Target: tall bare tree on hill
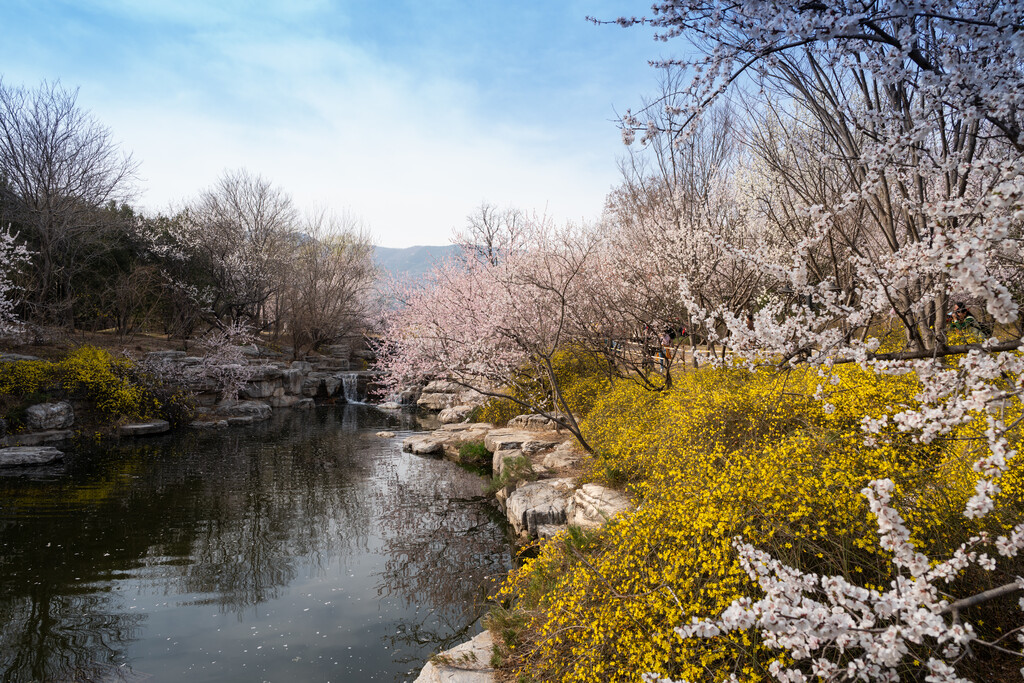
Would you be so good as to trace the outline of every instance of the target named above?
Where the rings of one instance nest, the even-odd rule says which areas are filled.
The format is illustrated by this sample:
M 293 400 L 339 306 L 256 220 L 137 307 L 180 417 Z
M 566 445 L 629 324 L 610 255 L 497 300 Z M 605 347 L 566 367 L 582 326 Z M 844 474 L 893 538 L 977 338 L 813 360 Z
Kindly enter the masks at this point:
M 92 267 L 109 249 L 109 234 L 118 228 L 116 213 L 103 210 L 106 205 L 129 200 L 138 164 L 115 143 L 109 130 L 77 104 L 77 90 L 66 90 L 58 83 L 43 83 L 36 89 L 10 86 L 0 81 L 0 224 L 12 224 L 35 253 L 32 275 L 26 285 L 25 304 L 29 321 L 74 326 L 76 315 L 75 278 Z

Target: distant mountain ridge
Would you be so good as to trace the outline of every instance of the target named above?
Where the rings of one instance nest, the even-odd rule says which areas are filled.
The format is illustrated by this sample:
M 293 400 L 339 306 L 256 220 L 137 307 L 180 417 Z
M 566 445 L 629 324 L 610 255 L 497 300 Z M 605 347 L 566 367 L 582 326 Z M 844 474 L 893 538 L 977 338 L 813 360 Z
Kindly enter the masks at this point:
M 421 278 L 432 269 L 435 264 L 450 259 L 458 253 L 459 247 L 455 245 L 446 245 L 442 246 L 415 246 L 404 248 L 393 248 L 374 246 L 373 262 L 384 272 L 384 276 L 390 275 L 402 279 L 416 279 Z

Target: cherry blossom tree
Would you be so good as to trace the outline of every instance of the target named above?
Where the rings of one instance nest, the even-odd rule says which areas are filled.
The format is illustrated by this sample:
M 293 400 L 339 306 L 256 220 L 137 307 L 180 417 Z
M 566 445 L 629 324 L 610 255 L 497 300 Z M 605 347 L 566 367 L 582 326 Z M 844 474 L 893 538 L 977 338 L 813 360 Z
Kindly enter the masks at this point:
M 588 283 L 587 274 L 600 242 L 600 236 L 588 227 L 568 225 L 558 230 L 542 219 L 527 223 L 520 246 L 494 254 L 495 259 L 459 259 L 436 267 L 424 284 L 406 287 L 399 293 L 400 309 L 387 316 L 381 336 L 385 341 L 379 351 L 379 364 L 392 390 L 432 378 L 445 378 L 487 396 L 510 398 L 528 411 L 543 414 L 571 432 L 588 449 L 574 415 L 563 398 L 554 364 L 555 353 L 572 347 L 587 320 L 574 305 L 583 299 L 581 292 Z M 521 398 L 531 393 L 524 384 L 522 392 L 510 391 L 515 385 L 541 377 L 548 391 L 536 400 Z
M 30 254 L 25 245 L 18 242 L 17 235 L 9 228 L 0 229 L 0 337 L 8 336 L 16 333 L 21 330 L 22 325 L 16 314 L 17 298 L 20 288 L 17 282 L 19 271 L 30 262 Z
M 964 515 L 977 518 L 989 512 L 1018 435 L 1021 379 L 1019 292 L 1024 191 L 1024 68 L 1024 4 L 942 0 L 851 2 L 804 2 L 685 0 L 655 3 L 650 19 L 620 18 L 624 26 L 652 25 L 659 40 L 688 40 L 695 58 L 664 61 L 660 66 L 687 70 L 676 97 L 664 98 L 623 118 L 625 140 L 648 143 L 664 136 L 683 146 L 712 106 L 726 96 L 746 96 L 761 111 L 748 139 L 754 158 L 748 218 L 758 234 L 783 237 L 790 248 L 782 253 L 770 240 L 738 241 L 711 225 L 702 229 L 725 250 L 761 270 L 766 282 L 764 302 L 749 326 L 738 312 L 694 297 L 696 284 L 683 275 L 678 289 L 685 305 L 710 333 L 751 363 L 818 363 L 825 378 L 836 363 L 856 362 L 879 373 L 914 373 L 920 380 L 919 406 L 863 421 L 869 439 L 888 422 L 926 443 L 969 425 L 982 435 L 974 465 L 979 480 Z M 738 541 L 739 554 L 766 595 L 761 601 L 740 601 L 715 620 L 701 620 L 681 630 L 683 636 L 706 636 L 718 629 L 758 629 L 765 642 L 785 650 L 799 664 L 772 671 L 777 680 L 895 680 L 897 665 L 906 657 L 925 657 L 929 681 L 958 681 L 957 664 L 976 637 L 957 607 L 1003 598 L 1022 589 L 1015 581 L 988 593 L 948 601 L 937 588 L 972 565 L 988 571 L 1017 554 L 1022 527 L 994 541 L 996 551 L 983 550 L 991 539 L 979 538 L 946 561 L 932 560 L 916 552 L 889 498 L 890 484 L 878 480 L 866 492 L 878 521 L 883 544 L 893 555 L 895 580 L 890 591 L 867 591 L 840 577 L 817 576 L 789 568 Z M 945 326 L 952 299 L 975 301 L 997 327 L 990 339 L 957 339 Z M 902 349 L 881 351 L 876 333 L 884 320 L 902 330 Z M 852 653 L 839 667 L 838 651 Z

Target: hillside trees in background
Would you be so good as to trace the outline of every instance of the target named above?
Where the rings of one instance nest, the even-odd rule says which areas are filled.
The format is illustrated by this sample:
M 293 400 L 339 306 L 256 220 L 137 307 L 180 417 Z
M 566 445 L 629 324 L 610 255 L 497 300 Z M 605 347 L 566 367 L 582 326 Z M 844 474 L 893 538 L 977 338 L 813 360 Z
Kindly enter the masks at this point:
M 11 86 L 0 80 L 0 225 L 11 225 L 33 254 L 33 266 L 24 284 L 24 318 L 33 323 L 72 326 L 93 312 L 83 309 L 81 279 L 109 267 L 111 252 L 124 226 L 121 215 L 106 208 L 131 199 L 137 164 L 116 145 L 109 130 L 77 105 L 77 91 L 64 89 L 59 83 L 44 83 L 35 89 Z
M 214 185 L 200 193 L 188 206 L 180 218 L 178 239 L 181 247 L 200 262 L 209 282 L 207 289 L 209 310 L 215 320 L 224 324 L 243 322 L 259 330 L 272 329 L 280 333 L 280 303 L 289 267 L 289 260 L 299 240 L 299 215 L 289 194 L 261 176 L 243 169 L 224 172 Z
M 302 224 L 301 233 L 289 261 L 289 274 L 284 285 L 281 301 L 283 311 L 282 322 L 289 335 L 296 357 L 307 351 L 335 342 L 361 331 L 369 316 L 374 302 L 372 288 L 377 275 L 372 259 L 373 248 L 368 233 L 349 217 L 338 217 L 319 211 L 306 217 Z
M 522 247 L 529 218 L 520 210 L 514 207 L 500 208 L 488 202 L 483 202 L 468 216 L 465 228 L 453 232 L 452 243 L 462 248 L 463 254 L 466 258 L 474 258 L 496 265 L 502 254 L 513 252 Z

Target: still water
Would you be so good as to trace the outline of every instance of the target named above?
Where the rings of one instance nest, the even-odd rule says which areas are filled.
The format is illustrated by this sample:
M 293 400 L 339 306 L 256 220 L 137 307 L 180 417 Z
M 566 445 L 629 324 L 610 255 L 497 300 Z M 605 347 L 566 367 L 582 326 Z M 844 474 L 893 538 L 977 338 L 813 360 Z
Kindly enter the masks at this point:
M 487 595 L 510 566 L 509 546 L 501 519 L 484 493 L 484 479 L 449 462 L 402 454 L 399 444 L 413 424 L 366 407 L 348 405 L 280 416 L 257 426 L 210 432 L 189 432 L 76 452 L 60 467 L 32 472 L 0 470 L 0 679 L 5 683 L 36 681 L 258 682 L 411 681 L 430 655 L 478 633 Z M 399 432 L 393 440 L 374 436 L 382 428 Z

